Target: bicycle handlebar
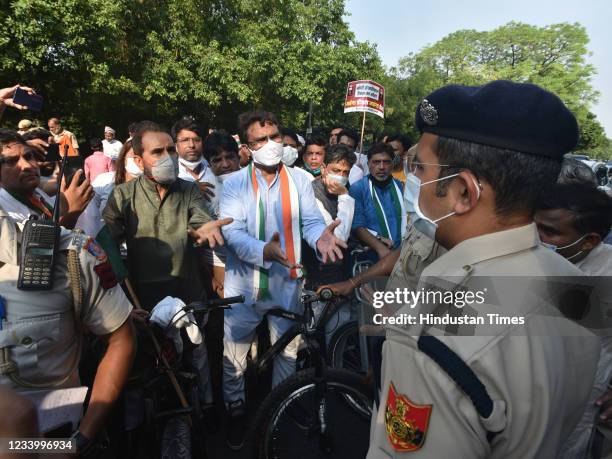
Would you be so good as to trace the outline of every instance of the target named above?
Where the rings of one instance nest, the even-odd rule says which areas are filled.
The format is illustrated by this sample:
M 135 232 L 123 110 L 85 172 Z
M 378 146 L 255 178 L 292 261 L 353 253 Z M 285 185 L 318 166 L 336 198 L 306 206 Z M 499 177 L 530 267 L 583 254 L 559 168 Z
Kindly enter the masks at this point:
M 222 308 L 230 308 L 232 304 L 245 302 L 245 297 L 241 295 L 225 298 L 212 299 L 205 302 L 200 301 L 198 302 L 192 302 L 183 309 L 192 310 L 195 312 L 207 312 L 213 309 Z

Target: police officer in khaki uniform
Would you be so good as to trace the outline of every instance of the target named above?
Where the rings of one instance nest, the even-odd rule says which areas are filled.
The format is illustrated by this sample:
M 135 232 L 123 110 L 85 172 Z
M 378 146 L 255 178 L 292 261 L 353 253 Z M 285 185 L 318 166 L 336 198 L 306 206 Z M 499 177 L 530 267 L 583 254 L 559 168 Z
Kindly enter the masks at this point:
M 449 250 L 424 269 L 416 291 L 452 293 L 451 304 L 423 301 L 402 307 L 398 314 L 417 317 L 417 325 L 388 325 L 383 354 L 380 403 L 373 414 L 368 459 L 408 456 L 431 458 L 523 457 L 552 458 L 579 419 L 590 391 L 599 355 L 599 341 L 594 335 L 562 316 L 557 309 L 568 282 L 553 286 L 550 279 L 556 276 L 573 279 L 582 274 L 563 258 L 542 246 L 533 219 L 538 194 L 556 182 L 563 155 L 577 144 L 578 130 L 575 118 L 557 97 L 533 85 L 499 81 L 481 87 L 447 86 L 430 94 L 417 108 L 416 121 L 422 133 L 414 163 L 414 172 L 405 185 L 411 189 L 418 221 L 414 222 L 419 231 Z M 446 318 L 463 314 L 470 320 L 489 319 L 481 325 L 436 327 L 421 316 Z M 482 294 L 482 303 L 458 303 L 469 292 Z M 501 323 L 486 316 L 493 312 L 504 319 Z M 465 327 L 471 336 L 458 336 Z
M 38 389 L 53 389 L 79 386 L 78 366 L 84 330 L 106 338 L 108 347 L 98 367 L 88 408 L 75 435 L 78 445 L 82 449 L 89 445 L 101 428 L 113 402 L 117 399 L 127 377 L 135 347 L 132 328 L 129 318 L 132 307 L 114 277 L 103 250 L 89 237 L 64 230 L 61 232 L 53 289 L 45 291 L 25 291 L 17 289 L 22 224 L 15 222 L 0 208 L 0 311 L 1 315 L 0 344 L 0 383 L 19 391 Z M 68 269 L 68 257 L 75 263 L 76 269 Z

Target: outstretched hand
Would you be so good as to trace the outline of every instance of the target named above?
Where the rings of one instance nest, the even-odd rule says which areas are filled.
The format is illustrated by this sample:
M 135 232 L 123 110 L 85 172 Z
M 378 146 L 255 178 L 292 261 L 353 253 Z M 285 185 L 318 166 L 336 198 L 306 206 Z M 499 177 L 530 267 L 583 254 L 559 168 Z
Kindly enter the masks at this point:
M 346 249 L 348 244 L 335 236 L 334 233 L 335 228 L 340 225 L 341 221 L 339 220 L 335 220 L 325 229 L 316 243 L 317 249 L 321 255 L 323 263 L 332 262 L 343 259 L 342 249 Z
M 208 244 L 212 249 L 217 245 L 224 246 L 224 240 L 222 236 L 220 228 L 233 222 L 233 218 L 225 218 L 218 220 L 214 220 L 204 224 L 196 230 L 190 228 L 187 230 L 189 235 L 200 245 Z
M 285 266 L 290 269 L 297 269 L 302 267 L 296 263 L 291 263 L 287 257 L 282 249 L 280 242 L 280 236 L 278 232 L 275 232 L 272 237 L 270 241 L 265 244 L 263 252 L 263 257 L 264 261 L 275 261 Z

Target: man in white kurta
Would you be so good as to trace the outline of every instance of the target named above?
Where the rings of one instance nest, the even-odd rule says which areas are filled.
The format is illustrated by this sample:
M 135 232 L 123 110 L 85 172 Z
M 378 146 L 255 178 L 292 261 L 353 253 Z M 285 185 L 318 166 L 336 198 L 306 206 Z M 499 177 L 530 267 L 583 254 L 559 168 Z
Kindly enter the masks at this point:
M 334 261 L 344 243 L 337 240 L 333 233 L 336 223 L 327 227 L 318 208 L 310 181 L 302 174 L 298 174 L 281 163 L 283 151 L 278 124 L 272 114 L 265 112 L 252 112 L 241 117 L 241 132 L 253 155 L 253 164 L 234 173 L 224 183 L 220 209 L 221 218 L 229 217 L 234 219 L 223 231 L 228 250 L 225 275 L 224 296 L 245 295 L 246 302 L 225 311 L 223 376 L 224 396 L 231 419 L 244 418 L 244 375 L 247 355 L 255 334 L 255 329 L 269 309 L 279 307 L 289 311 L 300 312 L 301 305 L 298 301 L 300 279 L 296 269 L 300 262 L 300 250 L 302 238 L 324 258 Z M 294 372 L 298 341 L 294 339 L 274 361 L 273 386 L 277 384 Z M 269 316 L 268 320 L 271 342 L 275 342 L 293 323 L 286 319 Z M 242 446 L 242 431 L 235 435 L 228 434 L 228 444 L 235 450 Z M 267 288 L 261 288 L 260 276 L 266 276 Z M 291 219 L 287 220 L 289 206 Z

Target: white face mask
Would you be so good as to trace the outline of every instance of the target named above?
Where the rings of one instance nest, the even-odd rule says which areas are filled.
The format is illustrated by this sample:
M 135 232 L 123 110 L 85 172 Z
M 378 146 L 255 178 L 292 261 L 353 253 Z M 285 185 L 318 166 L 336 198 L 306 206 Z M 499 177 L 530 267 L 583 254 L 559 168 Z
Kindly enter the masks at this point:
M 283 149 L 282 161 L 285 165 L 289 166 L 293 166 L 298 157 L 298 151 L 297 149 L 290 146 L 284 146 Z
M 337 182 L 341 185 L 344 186 L 346 186 L 348 182 L 348 177 L 332 174 L 327 174 L 327 176 L 328 178 Z
M 250 150 L 255 163 L 260 165 L 269 167 L 273 166 L 277 166 L 281 161 L 283 157 L 284 148 L 282 144 L 273 141 L 269 139 L 267 143 L 257 150 Z
M 191 170 L 193 170 L 197 168 L 203 161 L 202 159 L 195 161 L 189 161 L 179 157 L 178 162 L 187 168 Z
M 127 157 L 126 160 L 125 169 L 127 173 L 134 177 L 138 177 L 142 175 L 143 171 L 139 168 L 135 161 L 133 157 Z
M 223 182 L 235 173 L 235 171 L 234 171 L 228 173 L 216 176 L 216 179 L 221 183 L 225 183 Z
M 416 175 L 411 173 L 407 176 L 405 188 L 404 197 L 407 212 L 409 213 L 414 226 L 425 235 L 435 241 L 435 234 L 438 226 L 438 222 L 455 214 L 457 212 L 452 212 L 439 218 L 432 220 L 423 213 L 419 205 L 420 189 L 424 185 L 449 179 L 457 176 L 460 174 L 454 174 L 441 178 L 422 183 Z M 475 182 L 478 191 L 477 200 L 480 198 L 480 186 Z

